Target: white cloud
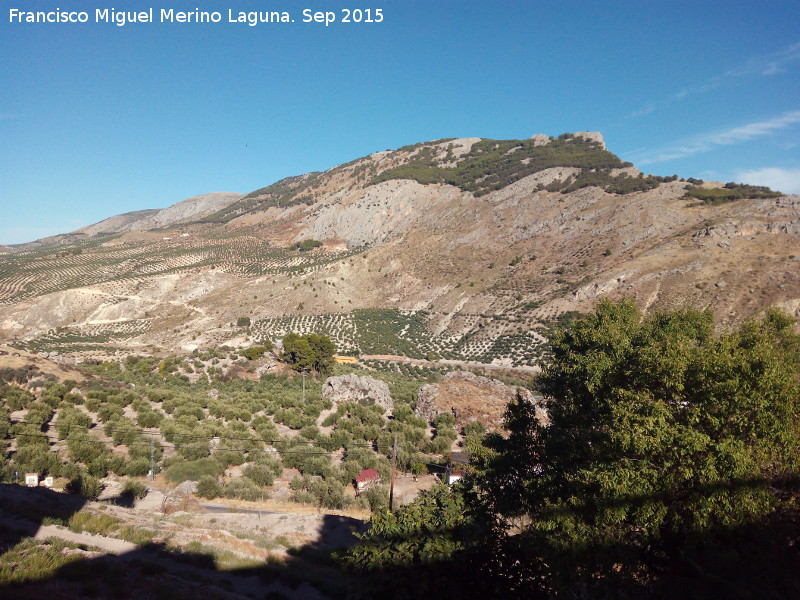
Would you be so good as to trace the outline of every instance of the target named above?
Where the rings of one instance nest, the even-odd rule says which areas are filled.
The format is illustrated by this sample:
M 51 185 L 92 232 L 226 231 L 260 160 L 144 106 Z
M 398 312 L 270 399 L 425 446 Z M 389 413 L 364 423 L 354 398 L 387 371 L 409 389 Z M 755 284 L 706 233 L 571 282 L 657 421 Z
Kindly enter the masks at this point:
M 754 57 L 737 67 L 728 70 L 723 73 L 710 78 L 705 83 L 692 87 L 685 88 L 661 100 L 651 102 L 642 108 L 626 116 L 626 118 L 637 118 L 654 112 L 659 108 L 681 101 L 687 97 L 708 92 L 718 88 L 727 82 L 734 79 L 751 76 L 773 76 L 787 71 L 786 67 L 793 62 L 800 61 L 800 41 L 778 51 L 766 55 Z
M 800 168 L 791 168 L 767 167 L 765 168 L 739 171 L 736 175 L 736 180 L 740 182 L 757 185 L 764 185 L 787 194 L 800 194 Z
M 769 135 L 786 129 L 800 123 L 800 110 L 788 112 L 768 120 L 755 122 L 721 131 L 699 135 L 673 146 L 649 151 L 625 154 L 626 159 L 630 160 L 636 164 L 642 165 L 665 162 L 713 150 L 717 147 L 738 144 L 755 138 Z

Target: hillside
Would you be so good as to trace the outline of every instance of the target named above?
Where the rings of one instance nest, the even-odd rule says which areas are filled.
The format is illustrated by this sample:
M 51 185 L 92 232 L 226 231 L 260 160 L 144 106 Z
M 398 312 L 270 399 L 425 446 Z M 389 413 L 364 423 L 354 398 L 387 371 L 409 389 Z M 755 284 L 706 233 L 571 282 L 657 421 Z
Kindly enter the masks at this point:
M 796 315 L 800 309 L 800 278 L 797 274 L 800 196 L 781 196 L 768 190 L 645 175 L 607 150 L 599 133 L 582 132 L 552 138 L 538 134 L 527 140 L 487 140 L 476 138 L 439 140 L 373 154 L 327 170 L 285 179 L 248 194 L 211 194 L 190 199 L 166 209 L 119 215 L 71 234 L 17 247 L 0 256 L 0 340 L 33 350 L 63 353 L 77 360 L 136 352 L 187 352 L 200 347 L 249 344 L 252 339 L 279 337 L 290 331 L 327 333 L 344 352 L 442 358 L 508 365 L 536 365 L 542 352 L 541 330 L 569 311 L 590 311 L 600 296 L 630 296 L 645 310 L 678 306 L 709 308 L 723 325 L 741 321 L 777 303 Z M 235 326 L 245 316 L 251 321 L 248 327 Z

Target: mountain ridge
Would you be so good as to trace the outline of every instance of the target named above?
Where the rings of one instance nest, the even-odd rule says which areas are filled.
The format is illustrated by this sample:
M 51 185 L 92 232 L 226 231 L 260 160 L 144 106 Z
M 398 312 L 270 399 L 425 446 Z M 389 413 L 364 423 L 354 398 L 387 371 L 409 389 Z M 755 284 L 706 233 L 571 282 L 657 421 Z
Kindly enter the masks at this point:
M 645 175 L 607 150 L 600 134 L 587 132 L 522 140 L 449 139 L 427 142 L 362 157 L 324 171 L 290 177 L 245 195 L 231 193 L 217 203 L 187 202 L 199 210 L 164 209 L 126 222 L 109 235 L 96 223 L 80 238 L 53 249 L 35 245 L 0 258 L 0 337 L 29 347 L 66 353 L 78 359 L 116 353 L 186 351 L 209 344 L 245 345 L 262 337 L 279 337 L 290 329 L 327 331 L 350 353 L 432 355 L 505 364 L 536 364 L 544 350 L 543 330 L 565 313 L 590 310 L 600 296 L 632 296 L 645 310 L 683 306 L 712 309 L 723 324 L 741 321 L 776 303 L 797 315 L 800 297 L 794 249 L 800 232 L 800 198 L 752 188 Z M 159 223 L 159 229 L 144 229 L 135 223 Z M 236 327 L 240 317 L 247 317 L 252 327 Z M 755 199 L 734 199 L 750 193 Z

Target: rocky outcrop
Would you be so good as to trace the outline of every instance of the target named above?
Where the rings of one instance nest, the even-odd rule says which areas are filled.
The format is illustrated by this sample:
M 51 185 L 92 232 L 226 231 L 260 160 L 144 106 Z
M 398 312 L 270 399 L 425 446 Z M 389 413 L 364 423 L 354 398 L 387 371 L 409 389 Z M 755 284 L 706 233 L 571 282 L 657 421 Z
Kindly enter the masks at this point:
M 603 149 L 606 149 L 606 145 L 603 137 L 601 133 L 597 132 L 581 131 L 582 132 L 577 132 L 573 135 L 578 138 L 582 138 L 599 143 Z
M 95 235 L 133 231 L 145 231 L 153 229 L 162 228 L 193 221 L 209 215 L 242 198 L 242 194 L 231 192 L 214 192 L 186 199 L 163 209 L 152 209 L 133 212 L 115 216 L 75 231 L 88 235 Z
M 440 390 L 439 384 L 426 384 L 420 388 L 415 407 L 415 414 L 425 419 L 431 423 L 437 415 L 444 411 L 444 409 L 440 409 L 437 402 Z
M 388 385 L 384 382 L 367 376 L 358 376 L 354 374 L 328 377 L 323 385 L 322 393 L 323 397 L 331 400 L 335 403 L 351 402 L 361 404 L 374 404 L 382 407 L 385 412 L 392 412 L 393 404 Z
M 432 422 L 439 413 L 450 411 L 454 413 L 457 427 L 462 427 L 471 421 L 480 421 L 490 430 L 499 430 L 503 428 L 503 422 L 506 406 L 520 394 L 525 401 L 534 404 L 536 417 L 543 426 L 549 424 L 549 418 L 541 399 L 536 397 L 527 389 L 515 386 L 510 386 L 498 381 L 463 371 L 448 374 L 440 383 L 424 385 L 419 391 L 415 410 L 416 415 Z

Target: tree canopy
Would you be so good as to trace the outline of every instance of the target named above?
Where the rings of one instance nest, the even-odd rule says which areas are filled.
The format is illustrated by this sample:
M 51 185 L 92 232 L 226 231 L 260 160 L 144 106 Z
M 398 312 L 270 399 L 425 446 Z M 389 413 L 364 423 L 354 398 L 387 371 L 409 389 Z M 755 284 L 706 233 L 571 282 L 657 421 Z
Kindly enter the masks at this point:
M 473 589 L 492 589 L 506 597 L 690 597 L 787 598 L 800 596 L 800 566 L 796 549 L 800 534 L 798 471 L 800 467 L 800 341 L 793 319 L 775 310 L 730 332 L 717 333 L 710 313 L 687 310 L 643 316 L 631 302 L 602 301 L 594 314 L 575 320 L 553 335 L 551 361 L 535 384 L 548 400 L 549 427 L 538 422 L 533 404 L 521 397 L 508 408 L 506 426 L 510 434 L 487 437 L 487 449 L 461 491 L 465 498 L 464 520 L 485 527 L 478 544 L 467 542 L 451 554 L 452 564 L 472 563 Z
M 282 358 L 288 362 L 296 370 L 300 371 L 308 369 L 324 373 L 328 372 L 334 361 L 333 356 L 336 350 L 335 344 L 326 336 L 315 334 L 301 335 L 290 333 L 283 338 L 283 351 Z

